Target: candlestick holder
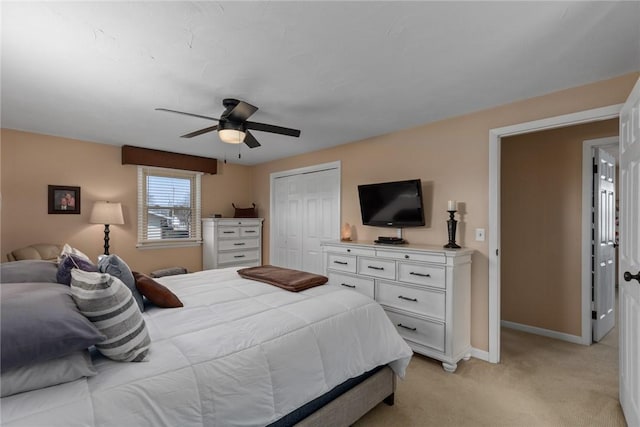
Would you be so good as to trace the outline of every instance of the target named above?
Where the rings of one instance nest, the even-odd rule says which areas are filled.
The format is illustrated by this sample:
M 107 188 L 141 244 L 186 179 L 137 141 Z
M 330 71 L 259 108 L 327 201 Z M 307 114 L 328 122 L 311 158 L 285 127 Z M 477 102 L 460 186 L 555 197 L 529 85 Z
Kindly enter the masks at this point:
M 448 210 L 449 216 L 449 220 L 447 220 L 448 232 L 448 236 L 449 242 L 443 248 L 448 248 L 457 249 L 462 247 L 457 245 L 455 241 L 456 230 L 457 226 L 457 222 L 454 217 L 456 210 Z

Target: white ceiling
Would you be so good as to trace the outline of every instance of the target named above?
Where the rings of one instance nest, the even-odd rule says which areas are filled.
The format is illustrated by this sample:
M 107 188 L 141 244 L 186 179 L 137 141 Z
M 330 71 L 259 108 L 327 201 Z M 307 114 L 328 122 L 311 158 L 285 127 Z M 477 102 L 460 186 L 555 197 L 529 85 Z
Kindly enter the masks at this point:
M 126 144 L 217 158 L 243 164 L 253 164 L 325 148 L 640 70 L 640 2 L 336 2 L 10 2 L 2 1 L 1 127 L 118 145 Z M 208 120 L 154 111 L 157 106 L 217 117 L 223 112 L 222 99 L 229 97 L 244 100 L 261 108 L 249 120 L 302 129 L 300 139 L 254 131 L 262 146 L 253 150 L 241 145 L 242 159 L 238 160 L 238 147 L 221 142 L 215 132 L 184 140 L 178 136 L 216 123 Z

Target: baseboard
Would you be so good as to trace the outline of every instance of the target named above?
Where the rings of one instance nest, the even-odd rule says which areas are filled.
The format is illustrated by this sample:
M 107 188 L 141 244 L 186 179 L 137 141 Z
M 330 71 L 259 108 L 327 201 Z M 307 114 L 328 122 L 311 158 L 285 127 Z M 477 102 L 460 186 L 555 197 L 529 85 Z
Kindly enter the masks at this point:
M 489 362 L 489 352 L 487 351 L 474 348 L 472 348 L 471 351 L 471 356 L 478 359 Z
M 521 331 L 534 334 L 548 337 L 572 343 L 576 344 L 585 345 L 583 342 L 582 338 L 583 337 L 569 334 L 532 326 L 517 323 L 504 320 L 501 320 L 501 326 L 504 327 Z

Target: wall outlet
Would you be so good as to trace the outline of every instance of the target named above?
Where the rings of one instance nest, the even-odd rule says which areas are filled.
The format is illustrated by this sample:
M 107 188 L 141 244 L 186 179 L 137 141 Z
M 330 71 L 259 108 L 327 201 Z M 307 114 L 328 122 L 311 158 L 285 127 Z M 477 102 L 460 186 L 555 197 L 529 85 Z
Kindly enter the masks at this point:
M 475 240 L 478 241 L 485 241 L 485 229 L 481 228 L 476 228 L 475 231 Z

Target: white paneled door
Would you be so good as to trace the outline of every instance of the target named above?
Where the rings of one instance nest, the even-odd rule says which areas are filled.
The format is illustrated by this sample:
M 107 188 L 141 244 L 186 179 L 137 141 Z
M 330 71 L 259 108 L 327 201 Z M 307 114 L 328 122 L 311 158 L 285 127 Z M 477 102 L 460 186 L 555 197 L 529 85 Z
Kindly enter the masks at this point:
M 620 348 L 619 370 L 620 380 L 620 401 L 628 426 L 640 426 L 640 78 L 620 112 L 620 246 L 619 250 L 620 260 L 619 306 Z
M 280 178 L 274 181 L 272 190 L 276 196 L 272 198 L 275 214 L 271 219 L 271 235 L 274 242 L 271 256 L 271 264 L 294 269 L 302 269 L 302 232 L 303 185 L 301 181 L 289 176 Z
M 592 330 L 593 341 L 598 342 L 615 326 L 615 244 L 615 167 L 616 162 L 614 157 L 601 148 L 594 148 L 594 175 L 593 208 L 594 216 L 592 238 L 592 253 L 593 257 L 592 270 L 593 325 Z
M 316 168 L 306 168 L 302 170 L 284 172 L 278 176 L 272 177 L 271 246 L 270 263 L 277 266 L 323 274 L 323 256 L 320 244 L 323 241 L 339 239 L 340 227 L 340 170 L 338 166 L 330 167 L 321 164 Z
M 321 241 L 336 240 L 339 236 L 340 225 L 339 208 L 339 200 L 340 178 L 336 169 L 331 169 L 312 173 L 304 174 L 305 192 L 303 196 L 304 214 L 304 219 L 302 249 L 302 270 L 324 275 L 324 268 Z

